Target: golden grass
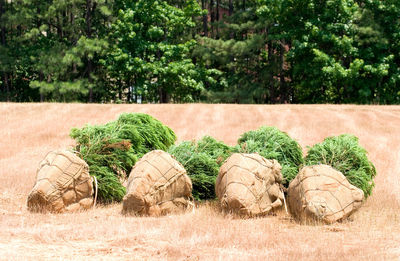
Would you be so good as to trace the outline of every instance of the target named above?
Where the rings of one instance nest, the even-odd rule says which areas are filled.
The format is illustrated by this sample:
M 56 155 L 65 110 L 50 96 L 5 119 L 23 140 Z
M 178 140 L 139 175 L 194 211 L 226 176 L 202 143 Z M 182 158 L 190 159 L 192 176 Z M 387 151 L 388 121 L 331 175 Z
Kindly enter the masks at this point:
M 282 105 L 272 106 L 250 105 L 206 105 L 198 104 L 176 105 L 96 105 L 74 104 L 20 104 L 0 103 L 0 259 L 9 260 L 31 259 L 44 260 L 64 259 L 83 260 L 91 259 L 110 260 L 263 260 L 399 260 L 400 253 L 400 106 L 304 105 Z M 373 194 L 356 214 L 352 216 L 352 220 L 330 226 L 299 226 L 283 210 L 274 216 L 252 219 L 240 219 L 220 214 L 214 203 L 202 204 L 194 213 L 156 218 L 125 217 L 120 214 L 122 208 L 120 204 L 97 208 L 87 212 L 57 215 L 31 214 L 26 209 L 26 197 L 34 183 L 36 169 L 40 160 L 51 150 L 73 146 L 73 141 L 67 136 L 71 127 L 80 127 L 87 123 L 96 124 L 114 120 L 121 112 L 142 112 L 151 114 L 173 129 L 180 140 L 196 139 L 208 134 L 233 145 L 241 133 L 265 125 L 273 125 L 287 132 L 305 148 L 323 140 L 327 136 L 349 133 L 359 136 L 361 144 L 369 151 L 369 157 L 377 168 L 376 187 Z

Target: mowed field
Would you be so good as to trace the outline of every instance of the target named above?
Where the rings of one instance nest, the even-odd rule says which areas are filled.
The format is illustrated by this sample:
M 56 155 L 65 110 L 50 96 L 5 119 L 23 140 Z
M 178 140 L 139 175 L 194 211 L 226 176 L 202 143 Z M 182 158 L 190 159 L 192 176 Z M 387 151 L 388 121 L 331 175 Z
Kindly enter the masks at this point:
M 173 260 L 400 260 L 400 106 L 304 105 L 278 105 L 274 106 L 246 105 L 211 105 L 197 104 L 175 105 L 98 105 L 76 104 L 22 104 L 0 103 L 0 260 L 11 260 Z M 299 225 L 283 211 L 263 218 L 241 219 L 222 215 L 213 202 L 199 206 L 194 213 L 156 218 L 142 217 L 128 217 L 121 215 L 122 205 L 99 206 L 90 211 L 71 214 L 32 214 L 26 210 L 26 198 L 35 181 L 36 170 L 39 163 L 49 151 L 74 146 L 74 141 L 69 136 L 70 127 L 81 127 L 87 123 L 100 124 L 116 119 L 121 112 L 142 112 L 150 114 L 172 128 L 176 133 L 179 141 L 197 139 L 208 134 L 233 146 L 241 133 L 266 125 L 276 126 L 297 140 L 306 152 L 307 147 L 319 142 L 328 136 L 350 133 L 359 137 L 362 145 L 368 150 L 370 159 L 377 168 L 376 186 L 372 195 L 349 221 L 332 225 Z

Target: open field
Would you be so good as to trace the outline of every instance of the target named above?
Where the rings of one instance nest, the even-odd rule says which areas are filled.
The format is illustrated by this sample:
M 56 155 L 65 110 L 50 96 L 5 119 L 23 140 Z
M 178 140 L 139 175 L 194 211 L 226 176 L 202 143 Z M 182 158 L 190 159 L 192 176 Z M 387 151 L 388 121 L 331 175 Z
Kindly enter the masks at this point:
M 108 260 L 267 260 L 400 260 L 400 106 L 388 106 L 278 105 L 274 106 L 244 105 L 96 105 L 74 104 L 16 104 L 0 103 L 0 259 L 9 260 L 31 259 L 36 260 L 72 259 L 77 260 L 97 259 Z M 373 194 L 351 220 L 330 226 L 302 226 L 297 224 L 283 211 L 274 216 L 243 220 L 221 215 L 213 204 L 205 204 L 196 209 L 195 213 L 157 218 L 124 217 L 120 214 L 122 206 L 117 204 L 81 213 L 55 215 L 31 214 L 26 209 L 26 197 L 34 183 L 36 168 L 48 151 L 73 146 L 73 141 L 68 137 L 70 127 L 82 126 L 87 123 L 98 124 L 113 120 L 122 112 L 142 112 L 150 114 L 169 126 L 176 132 L 179 141 L 199 138 L 207 134 L 233 145 L 241 133 L 265 125 L 273 125 L 287 132 L 305 148 L 323 140 L 327 136 L 350 133 L 360 137 L 360 142 L 369 152 L 369 157 L 377 168 L 376 186 Z

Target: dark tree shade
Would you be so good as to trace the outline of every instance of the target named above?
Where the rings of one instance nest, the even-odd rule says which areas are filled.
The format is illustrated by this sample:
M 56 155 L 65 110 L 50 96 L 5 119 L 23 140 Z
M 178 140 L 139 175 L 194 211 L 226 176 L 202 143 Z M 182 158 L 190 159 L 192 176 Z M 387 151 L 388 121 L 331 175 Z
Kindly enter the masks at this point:
M 260 0 L 256 1 L 210 0 L 106 0 L 76 0 L 54 1 L 24 0 L 0 1 L 0 101 L 36 101 L 140 103 L 190 102 L 243 103 L 357 103 L 400 104 L 400 18 L 400 0 L 370 0 L 366 1 L 346 0 L 323 1 L 319 0 Z

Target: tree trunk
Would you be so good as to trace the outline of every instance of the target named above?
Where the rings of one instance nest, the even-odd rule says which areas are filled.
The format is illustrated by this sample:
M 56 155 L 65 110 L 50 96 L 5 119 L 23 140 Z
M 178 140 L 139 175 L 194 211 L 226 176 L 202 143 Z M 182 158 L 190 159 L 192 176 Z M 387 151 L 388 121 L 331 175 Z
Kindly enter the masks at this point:
M 3 26 L 1 26 L 1 41 L 2 45 L 5 45 L 6 43 L 6 28 Z M 5 12 L 5 3 L 3 3 L 3 0 L 0 0 L 0 20 L 2 16 Z
M 4 90 L 6 94 L 6 101 L 10 101 L 9 92 L 10 90 L 9 85 L 8 74 L 5 72 L 3 72 L 3 76 Z
M 44 79 L 44 75 L 42 71 L 39 73 L 39 80 L 41 83 Z M 40 92 L 40 102 L 44 102 L 44 96 L 42 92 Z
M 280 102 L 283 103 L 289 103 L 289 94 L 287 88 L 287 86 L 285 80 L 285 69 L 284 71 L 285 61 L 284 57 L 285 53 L 285 43 L 282 41 L 280 44 Z
M 121 103 L 122 101 L 122 83 L 121 79 L 118 79 L 117 85 L 118 87 L 118 98 Z
M 92 5 L 92 1 L 90 0 L 86 0 L 86 30 L 86 34 L 88 38 L 91 38 L 91 21 Z
M 71 26 L 71 28 L 74 28 L 75 21 L 75 17 L 74 13 L 75 7 L 76 6 L 72 5 L 69 17 L 70 21 L 69 22 Z M 73 61 L 72 68 L 72 72 L 75 74 L 79 73 L 78 72 L 77 68 L 77 64 L 74 62 Z M 73 31 L 74 30 L 70 31 L 69 37 L 71 42 L 75 42 L 75 37 L 76 37 L 74 33 L 72 33 Z
M 170 99 L 170 97 L 168 93 L 164 88 L 160 87 L 159 91 L 160 99 L 160 103 L 169 103 Z
M 92 10 L 92 1 L 90 0 L 86 0 L 86 36 L 89 38 L 93 37 L 92 36 L 91 26 Z M 93 101 L 93 90 L 91 86 L 92 81 L 91 77 L 92 69 L 92 62 L 90 58 L 88 56 L 87 61 L 88 59 L 87 69 L 87 73 L 89 84 L 89 103 L 92 103 Z
M 220 0 L 217 0 L 216 3 L 216 21 L 219 22 L 220 18 L 220 12 L 219 14 L 220 9 L 219 11 L 220 7 Z M 216 31 L 216 38 L 219 39 L 219 24 L 217 24 Z
M 56 18 L 57 24 L 57 32 L 58 36 L 60 39 L 61 42 L 63 37 L 62 27 L 59 16 L 58 14 Z
M 208 37 L 208 18 L 207 14 L 204 14 L 202 18 L 203 20 L 203 30 L 204 36 Z M 206 0 L 202 0 L 202 8 L 203 10 L 206 9 Z
M 36 27 L 39 29 L 41 27 L 42 23 L 40 19 L 39 19 L 41 11 L 40 7 L 38 5 L 37 9 L 36 14 L 37 12 Z M 44 77 L 43 71 L 40 71 L 39 74 L 39 81 L 43 83 Z M 40 102 L 44 102 L 44 97 L 43 93 L 40 92 L 40 90 L 39 89 L 40 100 Z M 41 31 L 40 33 L 42 33 Z
M 89 57 L 88 59 L 87 69 L 88 73 L 89 90 L 89 103 L 92 103 L 93 101 L 93 89 L 91 85 L 92 83 L 91 75 L 93 67 L 92 69 L 92 61 Z
M 214 30 L 214 26 L 213 24 L 215 20 L 214 2 L 214 0 L 210 0 L 209 5 L 209 12 L 210 16 L 211 28 L 212 35 L 213 37 Z
M 130 103 L 131 101 L 131 95 L 132 97 L 131 92 L 131 87 L 129 83 L 128 86 L 128 92 L 127 99 L 127 103 Z
M 229 0 L 229 16 L 232 16 L 233 15 L 234 7 L 233 0 Z M 230 34 L 230 38 L 233 39 L 234 39 L 235 35 L 234 31 L 233 30 Z
M 3 77 L 4 91 L 6 94 L 6 100 L 9 101 L 9 94 L 10 90 L 9 85 L 9 79 L 8 74 L 7 72 L 3 72 L 2 79 Z M 6 30 L 5 26 L 1 26 L 0 31 L 0 33 L 1 45 L 5 46 L 6 44 Z M 0 0 L 0 20 L 5 11 L 5 2 L 2 1 L 4 0 Z
M 73 5 L 70 15 L 70 22 L 73 27 L 74 24 L 74 19 L 75 21 L 74 16 L 74 7 Z
M 270 73 L 269 88 L 269 100 L 265 101 L 268 103 L 272 103 L 272 104 L 276 103 L 276 95 L 274 81 L 274 74 L 272 69 L 273 67 L 273 61 L 272 56 L 273 58 L 273 53 L 272 42 L 270 41 L 269 40 L 267 44 L 268 52 L 268 65 L 270 69 Z

